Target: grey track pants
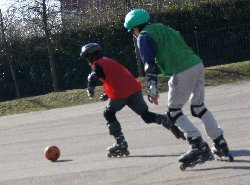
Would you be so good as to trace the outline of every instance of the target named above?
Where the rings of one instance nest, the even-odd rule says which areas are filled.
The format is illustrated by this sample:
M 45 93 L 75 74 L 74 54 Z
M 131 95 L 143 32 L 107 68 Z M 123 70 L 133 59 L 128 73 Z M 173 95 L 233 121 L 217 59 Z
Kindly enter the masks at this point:
M 204 101 L 205 86 L 204 81 L 204 67 L 202 63 L 200 63 L 180 73 L 172 75 L 168 83 L 169 88 L 168 97 L 168 107 L 175 109 L 182 109 L 185 103 L 190 99 L 192 105 L 201 105 Z M 210 111 L 208 110 L 201 118 L 205 128 L 207 135 L 212 139 L 216 138 L 222 134 L 222 131 L 217 122 Z M 176 121 L 176 125 L 184 132 L 186 137 L 196 137 L 201 136 L 200 132 L 190 121 L 185 114 L 179 117 Z M 201 111 L 198 109 L 203 109 L 206 107 L 204 106 L 196 109 L 196 111 Z M 174 116 L 179 112 L 170 113 Z

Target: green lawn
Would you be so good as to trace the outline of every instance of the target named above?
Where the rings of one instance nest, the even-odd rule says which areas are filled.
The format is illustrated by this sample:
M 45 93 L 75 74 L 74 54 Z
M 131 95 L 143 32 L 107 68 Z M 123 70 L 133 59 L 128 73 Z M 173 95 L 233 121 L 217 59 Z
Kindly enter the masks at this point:
M 78 105 L 99 101 L 98 99 L 102 89 L 101 87 L 96 87 L 96 97 L 91 100 L 87 97 L 85 89 L 70 90 L 66 91 L 51 93 L 44 95 L 13 100 L 12 101 L 0 102 L 0 116 L 10 115 L 15 114 L 28 112 L 35 111 L 48 110 L 50 109 L 64 107 Z M 235 82 L 245 80 L 250 80 L 250 60 L 245 62 L 241 62 L 230 64 L 210 67 L 205 69 L 206 79 L 206 85 L 219 85 L 219 84 Z M 168 90 L 166 84 L 168 79 L 167 77 L 159 76 L 159 80 L 158 84 L 160 92 L 164 92 Z M 140 78 L 143 84 L 143 92 L 145 92 L 146 86 L 146 78 Z

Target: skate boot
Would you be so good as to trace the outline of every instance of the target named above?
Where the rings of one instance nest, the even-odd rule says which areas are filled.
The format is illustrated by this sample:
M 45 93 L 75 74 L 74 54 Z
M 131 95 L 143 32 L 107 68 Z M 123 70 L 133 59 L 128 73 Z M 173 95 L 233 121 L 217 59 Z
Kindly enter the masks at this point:
M 214 148 L 213 146 L 211 150 L 212 152 L 213 153 L 219 157 L 219 159 L 217 160 L 228 161 L 233 162 L 234 160 L 233 156 L 230 154 L 228 146 L 222 134 L 221 136 L 220 136 L 216 139 L 214 141 Z
M 191 149 L 187 152 L 184 154 L 180 156 L 179 160 L 182 164 L 180 165 L 180 169 L 183 170 L 184 170 L 188 167 L 193 167 L 197 164 L 201 164 L 205 162 L 205 161 L 212 160 L 214 159 L 213 155 L 207 143 L 203 141 L 201 137 L 196 137 L 198 138 L 187 138 L 191 146 Z
M 128 148 L 128 145 L 126 141 L 124 139 L 123 141 L 115 143 L 111 146 L 107 148 L 107 157 L 119 157 L 128 156 L 130 153 L 127 148 Z
M 164 125 L 162 126 L 164 127 L 171 131 L 174 136 L 178 139 L 180 139 L 180 138 L 184 140 L 186 140 L 186 138 L 183 132 L 176 126 L 174 122 L 170 120 L 168 115 L 164 116 L 163 115 L 161 121 L 160 119 L 160 124 Z

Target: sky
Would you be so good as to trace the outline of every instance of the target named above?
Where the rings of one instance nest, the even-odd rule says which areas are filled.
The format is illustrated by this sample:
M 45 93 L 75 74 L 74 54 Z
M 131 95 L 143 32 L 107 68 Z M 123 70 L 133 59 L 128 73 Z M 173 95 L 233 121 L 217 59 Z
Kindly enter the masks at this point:
M 14 0 L 0 0 L 0 8 L 2 11 L 6 11 L 9 6 L 10 6 L 13 1 Z
M 2 12 L 5 12 L 10 6 L 12 4 L 16 1 L 14 0 L 0 0 L 0 10 L 1 8 Z

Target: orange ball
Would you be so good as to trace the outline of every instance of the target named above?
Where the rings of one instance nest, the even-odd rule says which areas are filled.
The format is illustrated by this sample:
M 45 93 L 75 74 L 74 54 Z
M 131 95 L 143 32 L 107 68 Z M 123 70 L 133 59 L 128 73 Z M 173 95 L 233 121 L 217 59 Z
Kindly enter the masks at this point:
M 60 156 L 60 151 L 58 147 L 56 146 L 47 146 L 44 151 L 44 154 L 47 159 L 53 162 L 55 162 Z

